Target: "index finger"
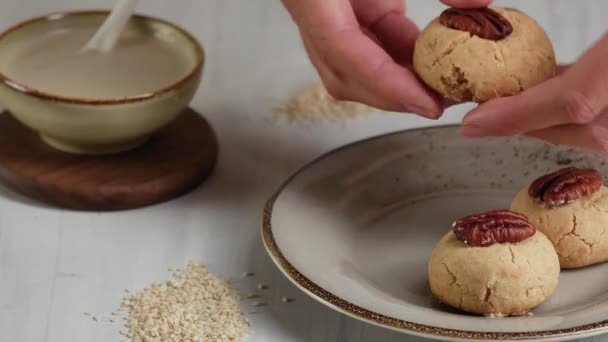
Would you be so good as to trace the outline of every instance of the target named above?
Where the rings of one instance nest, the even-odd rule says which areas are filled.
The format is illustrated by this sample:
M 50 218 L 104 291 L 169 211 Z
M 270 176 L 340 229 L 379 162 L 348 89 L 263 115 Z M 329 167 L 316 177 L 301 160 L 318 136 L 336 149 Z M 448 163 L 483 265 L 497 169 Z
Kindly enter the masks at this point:
M 441 98 L 421 83 L 414 72 L 394 61 L 388 53 L 370 39 L 357 28 L 353 28 L 340 31 L 326 36 L 324 44 L 324 54 L 330 65 L 337 69 L 343 80 L 354 82 L 365 88 L 369 92 L 373 93 L 398 107 L 406 111 L 411 111 L 429 117 L 438 117 L 443 111 L 443 103 Z

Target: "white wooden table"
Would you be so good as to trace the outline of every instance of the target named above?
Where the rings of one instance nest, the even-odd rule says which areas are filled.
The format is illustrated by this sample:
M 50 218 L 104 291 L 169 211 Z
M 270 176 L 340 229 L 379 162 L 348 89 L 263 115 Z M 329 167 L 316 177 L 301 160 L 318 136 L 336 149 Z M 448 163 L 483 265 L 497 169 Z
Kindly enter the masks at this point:
M 392 130 L 435 124 L 409 115 L 386 113 L 342 125 L 328 125 L 306 129 L 271 123 L 272 107 L 291 93 L 316 77 L 302 48 L 295 28 L 277 0 L 143 0 L 140 11 L 177 22 L 193 32 L 206 46 L 208 57 L 204 82 L 192 106 L 210 118 L 220 138 L 221 156 L 215 174 L 206 184 L 191 194 L 169 203 L 144 209 L 117 213 L 79 213 L 49 208 L 5 191 L 0 194 L 0 341 L 31 341 L 61 342 L 70 341 L 119 341 L 117 324 L 94 322 L 82 314 L 87 311 L 106 314 L 116 308 L 125 288 L 138 289 L 168 276 L 167 268 L 185 265 L 190 258 L 204 262 L 216 273 L 239 276 L 244 270 L 258 273 L 250 285 L 260 282 L 271 285 L 264 295 L 270 304 L 253 317 L 255 331 L 249 342 L 321 341 L 423 341 L 416 338 L 374 327 L 340 315 L 303 295 L 282 276 L 266 255 L 258 232 L 263 203 L 284 178 L 307 161 L 325 151 L 349 142 Z M 600 0 L 537 0 L 533 1 L 498 1 L 499 4 L 519 6 L 537 18 L 547 29 L 555 43 L 560 61 L 571 61 L 607 28 L 608 1 Z M 50 12 L 86 8 L 108 8 L 114 2 L 106 0 L 51 0 L 41 1 L 1 0 L 0 5 L 0 26 L 4 28 L 22 19 Z M 409 12 L 422 26 L 441 10 L 437 0 L 412 0 Z M 469 106 L 453 108 L 438 124 L 458 122 Z M 280 302 L 283 295 L 294 298 L 295 302 L 287 304 Z M 588 341 L 608 340 L 599 337 Z

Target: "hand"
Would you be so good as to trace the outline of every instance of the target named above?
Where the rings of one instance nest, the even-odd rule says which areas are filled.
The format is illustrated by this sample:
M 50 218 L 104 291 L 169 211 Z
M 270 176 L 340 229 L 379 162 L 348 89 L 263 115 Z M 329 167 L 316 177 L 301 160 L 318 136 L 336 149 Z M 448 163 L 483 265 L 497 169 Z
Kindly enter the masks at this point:
M 330 94 L 338 99 L 362 102 L 380 109 L 402 112 L 410 112 L 434 119 L 440 117 L 445 107 L 444 100 L 437 94 L 421 83 L 413 70 L 412 63 L 413 50 L 419 30 L 413 21 L 405 16 L 405 0 L 282 0 L 299 27 L 304 44 L 310 58 Z M 478 7 L 487 6 L 492 0 L 441 0 L 447 5 L 457 7 Z
M 546 140 L 553 143 L 590 148 L 608 152 L 608 64 L 604 61 L 608 60 L 608 35 L 606 35 L 580 58 L 575 64 L 560 69 L 555 77 L 516 96 L 496 99 L 480 106 L 468 114 L 463 121 L 463 134 L 471 137 L 494 136 L 506 136 L 524 134 Z

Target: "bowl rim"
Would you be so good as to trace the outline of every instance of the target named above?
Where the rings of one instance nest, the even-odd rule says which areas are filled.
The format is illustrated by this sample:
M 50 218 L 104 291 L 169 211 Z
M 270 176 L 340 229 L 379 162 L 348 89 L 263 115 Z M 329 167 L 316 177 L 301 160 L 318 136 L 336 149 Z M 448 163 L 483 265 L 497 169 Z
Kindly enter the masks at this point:
M 35 97 L 46 100 L 73 104 L 94 105 L 114 105 L 140 102 L 155 98 L 177 89 L 181 87 L 197 77 L 202 70 L 206 58 L 205 51 L 201 43 L 188 31 L 174 23 L 160 18 L 141 14 L 133 14 L 134 18 L 148 22 L 156 22 L 169 27 L 177 31 L 189 40 L 194 48 L 197 60 L 195 65 L 187 75 L 179 80 L 160 89 L 150 93 L 119 98 L 102 98 L 98 99 L 92 98 L 63 96 L 37 90 L 16 80 L 12 79 L 0 71 L 0 83 L 22 94 Z M 79 16 L 90 16 L 109 15 L 110 11 L 104 10 L 84 10 L 80 11 L 75 11 L 57 12 L 28 19 L 13 25 L 0 33 L 0 42 L 10 34 L 35 23 L 58 21 L 68 17 Z

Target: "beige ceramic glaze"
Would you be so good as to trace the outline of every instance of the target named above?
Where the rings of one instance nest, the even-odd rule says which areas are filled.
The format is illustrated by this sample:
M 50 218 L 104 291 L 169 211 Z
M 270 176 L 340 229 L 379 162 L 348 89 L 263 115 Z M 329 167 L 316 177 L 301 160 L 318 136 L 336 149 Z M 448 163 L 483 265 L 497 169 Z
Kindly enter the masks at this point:
M 71 63 L 83 69 L 83 73 L 71 73 L 60 62 L 53 70 L 43 69 L 38 73 L 42 79 L 37 82 L 31 78 L 37 76 L 23 66 L 34 68 L 46 61 L 69 60 L 69 55 L 62 52 L 60 48 L 74 48 L 76 44 L 85 43 L 88 32 L 92 34 L 107 16 L 108 12 L 78 12 L 59 14 L 33 19 L 13 27 L 0 35 L 0 102 L 21 122 L 38 132 L 47 143 L 59 149 L 73 153 L 94 154 L 114 153 L 130 149 L 144 142 L 151 134 L 171 121 L 187 107 L 199 86 L 204 62 L 204 52 L 199 43 L 188 33 L 172 24 L 158 19 L 141 16 L 134 16 L 124 33 L 124 46 L 129 47 L 130 39 L 147 38 L 140 45 L 151 51 L 150 58 L 144 59 L 147 53 L 133 49 L 123 49 L 113 65 L 122 66 L 120 73 L 132 70 L 129 75 L 138 78 L 127 85 L 129 78 L 119 77 L 115 87 L 111 87 L 112 78 L 90 69 L 98 64 L 103 69 L 112 65 L 102 58 L 92 64 L 80 57 Z M 27 57 L 30 50 L 34 54 L 41 54 L 40 47 L 52 49 L 55 45 L 58 51 L 49 51 L 46 59 Z M 73 30 L 75 39 L 69 43 L 61 39 L 53 43 L 54 38 Z M 126 63 L 132 58 L 140 58 L 142 68 Z M 54 70 L 61 72 L 57 79 L 52 79 Z M 38 40 L 41 44 L 27 44 Z M 52 43 L 45 46 L 44 41 Z M 19 58 L 25 62 L 18 63 Z
M 370 139 L 329 153 L 305 167 L 285 183 L 269 202 L 264 213 L 263 238 L 270 255 L 283 273 L 302 290 L 321 302 L 344 313 L 368 322 L 404 332 L 449 340 L 567 340 L 608 332 L 608 263 L 577 270 L 565 270 L 561 273 L 557 290 L 549 300 L 533 310 L 534 316 L 494 319 L 462 313 L 440 304 L 431 294 L 428 283 L 427 264 L 435 244 L 451 229 L 452 221 L 469 214 L 509 207 L 512 198 L 519 189 L 546 172 L 569 165 L 596 168 L 608 175 L 608 155 L 567 148 L 554 147 L 535 140 L 520 138 L 506 138 L 483 140 L 467 140 L 460 136 L 458 127 L 442 127 L 402 132 Z

